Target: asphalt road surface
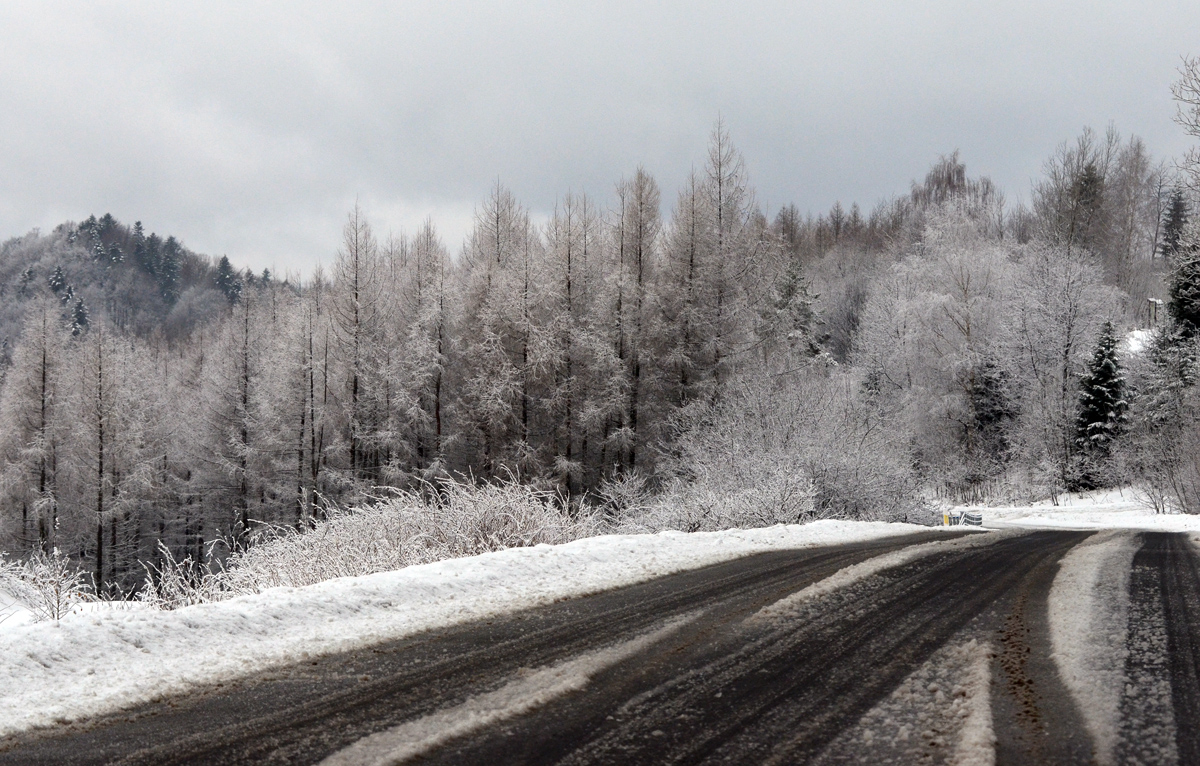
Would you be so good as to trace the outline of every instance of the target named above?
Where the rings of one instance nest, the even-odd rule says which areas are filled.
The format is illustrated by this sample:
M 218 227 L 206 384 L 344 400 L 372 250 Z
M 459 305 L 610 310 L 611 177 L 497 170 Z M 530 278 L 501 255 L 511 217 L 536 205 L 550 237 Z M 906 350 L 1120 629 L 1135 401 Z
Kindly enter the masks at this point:
M 1062 557 L 1090 536 L 1086 532 L 1032 532 L 1020 535 L 981 533 L 989 541 L 939 543 L 932 552 L 843 585 L 798 593 L 847 567 L 947 535 L 929 535 L 755 556 L 490 621 L 468 624 L 290 667 L 75 726 L 27 733 L 0 742 L 0 764 L 501 764 L 678 764 L 909 763 L 1088 764 L 1105 760 L 1051 654 L 1048 597 Z M 1200 571 L 1195 550 L 1184 536 L 1134 532 L 1139 546 L 1129 574 L 1128 635 L 1117 745 L 1108 758 L 1121 763 L 1200 763 Z

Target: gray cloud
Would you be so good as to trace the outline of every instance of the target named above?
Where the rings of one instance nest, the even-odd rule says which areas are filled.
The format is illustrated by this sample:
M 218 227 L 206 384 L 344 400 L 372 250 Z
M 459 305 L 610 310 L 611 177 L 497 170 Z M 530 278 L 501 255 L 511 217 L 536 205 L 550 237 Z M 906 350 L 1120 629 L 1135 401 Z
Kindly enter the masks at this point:
M 762 201 L 820 211 L 838 199 L 869 204 L 904 189 L 939 155 L 958 148 L 973 172 L 990 174 L 1014 199 L 1025 196 L 1046 155 L 1086 125 L 1140 134 L 1160 158 L 1179 154 L 1188 142 L 1173 122 L 1169 88 L 1181 55 L 1193 52 L 1200 11 L 1196 3 L 988 3 L 928 2 L 558 3 L 16 3 L 0 8 L 0 237 L 104 211 L 180 237 L 193 248 L 259 267 L 305 271 L 335 251 L 345 211 L 358 197 L 380 230 L 412 228 L 430 214 L 454 248 L 469 226 L 471 211 L 498 177 L 536 212 L 545 212 L 566 190 L 585 190 L 606 202 L 614 183 L 641 163 L 660 180 L 669 201 L 693 165 L 701 165 L 709 131 L 718 113 L 729 123 Z

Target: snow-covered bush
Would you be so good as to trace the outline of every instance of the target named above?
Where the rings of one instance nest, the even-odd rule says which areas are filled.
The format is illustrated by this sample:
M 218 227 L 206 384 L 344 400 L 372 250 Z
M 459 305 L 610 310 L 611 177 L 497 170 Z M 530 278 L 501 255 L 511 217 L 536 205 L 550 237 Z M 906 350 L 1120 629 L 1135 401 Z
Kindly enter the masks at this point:
M 596 493 L 602 508 L 608 515 L 619 518 L 637 514 L 650 504 L 652 497 L 647 477 L 639 471 L 635 470 L 617 474 L 602 481 Z
M 795 523 L 808 517 L 815 518 L 812 513 L 812 486 L 802 476 L 777 474 L 760 486 L 727 486 L 701 481 L 687 482 L 677 480 L 653 502 L 638 509 L 638 513 L 626 517 L 622 525 L 623 530 L 633 532 L 675 530 L 691 532 L 736 528 L 764 527 L 782 523 Z
M 210 564 L 197 562 L 190 556 L 177 560 L 168 547 L 160 542 L 159 547 L 160 561 L 156 564 L 144 564 L 148 576 L 138 596 L 140 600 L 160 608 L 172 609 L 211 600 L 220 593 L 219 578 L 215 576 Z
M 1158 510 L 1196 514 L 1200 512 L 1200 391 L 1197 361 L 1200 357 L 1200 341 L 1177 331 L 1160 331 L 1154 335 L 1144 359 L 1133 359 L 1130 368 L 1132 386 L 1138 394 L 1133 401 L 1130 433 L 1126 437 L 1127 448 L 1119 456 L 1124 474 L 1141 484 L 1148 497 Z
M 0 589 L 8 592 L 32 612 L 36 619 L 60 620 L 78 604 L 93 600 L 86 574 L 77 568 L 71 560 L 56 550 L 49 554 L 38 552 L 21 561 L 7 561 L 0 553 Z
M 405 491 L 356 509 L 332 513 L 329 518 L 304 533 L 280 529 L 278 536 L 232 554 L 221 571 L 199 573 L 191 562 L 170 562 L 147 578 L 146 599 L 166 609 L 277 586 L 300 587 L 343 576 L 357 576 L 514 547 L 561 543 L 598 533 L 602 527 L 597 515 L 585 509 L 570 515 L 561 508 L 557 495 L 514 482 L 476 486 L 446 481 L 424 491 Z
M 632 530 L 674 529 L 696 531 L 802 522 L 825 518 L 897 521 L 921 512 L 917 478 L 908 463 L 904 434 L 889 423 L 888 414 L 878 409 L 855 378 L 816 361 L 799 367 L 787 365 L 781 373 L 762 372 L 741 376 L 721 402 L 694 408 L 680 424 L 675 450 L 663 459 L 663 470 L 671 478 L 661 495 L 639 511 L 623 518 L 621 527 Z

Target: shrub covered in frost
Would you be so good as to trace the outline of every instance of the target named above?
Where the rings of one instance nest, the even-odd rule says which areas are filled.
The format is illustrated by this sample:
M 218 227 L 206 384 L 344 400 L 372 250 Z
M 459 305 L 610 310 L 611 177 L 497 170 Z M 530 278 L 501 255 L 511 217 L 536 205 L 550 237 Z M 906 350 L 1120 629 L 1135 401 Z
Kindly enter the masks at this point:
M 37 620 L 59 620 L 71 611 L 77 604 L 94 600 L 86 574 L 82 571 L 67 557 L 55 550 L 51 553 L 36 552 L 24 560 L 8 561 L 0 553 L 0 589 L 9 593 L 30 610 Z
M 730 384 L 723 400 L 694 407 L 680 423 L 674 450 L 663 460 L 663 473 L 671 477 L 661 494 L 622 519 L 621 527 L 632 530 L 673 529 L 695 531 L 804 522 L 818 519 L 899 520 L 926 516 L 918 491 L 919 483 L 908 458 L 905 436 L 849 375 L 826 369 L 818 362 L 780 374 L 747 376 Z
M 147 580 L 144 598 L 167 608 L 280 586 L 304 586 L 343 576 L 357 576 L 514 547 L 561 543 L 598 533 L 601 526 L 597 516 L 585 510 L 571 515 L 563 510 L 556 495 L 516 483 L 473 485 L 444 482 L 421 491 L 402 492 L 354 510 L 335 512 L 313 529 L 301 532 L 281 530 L 273 538 L 232 554 L 220 570 L 197 572 L 191 561 L 166 563 Z

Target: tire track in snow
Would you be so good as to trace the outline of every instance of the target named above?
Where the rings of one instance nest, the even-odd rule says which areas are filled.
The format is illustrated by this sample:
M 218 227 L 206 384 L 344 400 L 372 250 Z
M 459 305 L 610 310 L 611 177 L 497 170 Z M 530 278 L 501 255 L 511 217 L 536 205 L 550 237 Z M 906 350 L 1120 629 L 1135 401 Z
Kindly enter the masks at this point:
M 1200 763 L 1200 588 L 1200 563 L 1195 549 L 1183 534 L 1143 533 L 1143 545 L 1134 557 L 1130 585 L 1131 601 L 1128 626 L 1126 673 L 1128 682 L 1121 703 L 1121 736 L 1117 749 L 1119 762 L 1151 764 Z
M 858 724 L 864 716 L 977 616 L 994 626 L 993 612 L 1033 577 L 1039 584 L 1033 589 L 1044 597 L 1057 559 L 1084 538 L 1084 534 L 1051 532 L 993 538 L 992 544 L 935 552 L 803 602 L 785 618 L 756 619 L 695 636 L 705 620 L 680 632 L 654 652 L 633 657 L 619 668 L 599 675 L 585 692 L 427 754 L 425 764 L 627 764 L 806 763 L 817 759 L 834 739 Z M 987 763 L 989 706 L 981 702 L 966 717 L 962 730 L 976 732 L 956 756 Z M 850 752 L 840 762 L 873 762 L 868 752 Z M 953 753 L 947 749 L 939 759 L 944 763 Z M 973 663 L 976 675 L 990 673 Z
M 851 585 L 872 576 L 931 555 L 992 545 L 1002 540 L 1018 537 L 1025 533 L 1017 531 L 973 533 L 966 537 L 951 540 L 917 544 L 895 551 L 883 554 L 844 568 L 824 579 L 819 581 L 764 608 L 751 618 L 751 622 L 762 620 L 780 620 L 792 617 L 809 601 Z
M 906 766 L 910 764 L 954 764 L 958 766 L 991 766 L 995 761 L 995 745 L 991 701 L 991 665 L 995 649 L 985 637 L 989 631 L 977 619 L 958 637 L 938 650 L 891 693 L 832 743 L 813 762 L 813 766 L 848 766 L 865 762 L 864 753 L 869 753 L 872 766 Z
M 595 674 L 651 647 L 697 617 L 693 615 L 670 621 L 666 626 L 643 636 L 544 668 L 520 673 L 520 677 L 497 690 L 471 698 L 457 706 L 370 736 L 323 760 L 319 766 L 397 766 L 453 739 L 532 711 L 561 696 L 584 689 Z

